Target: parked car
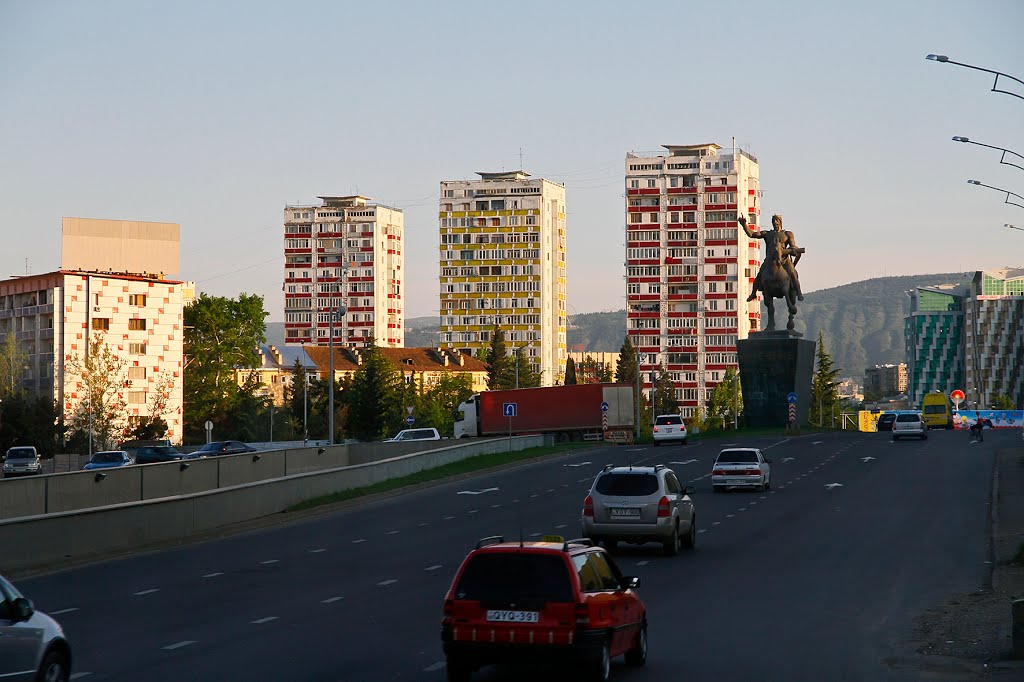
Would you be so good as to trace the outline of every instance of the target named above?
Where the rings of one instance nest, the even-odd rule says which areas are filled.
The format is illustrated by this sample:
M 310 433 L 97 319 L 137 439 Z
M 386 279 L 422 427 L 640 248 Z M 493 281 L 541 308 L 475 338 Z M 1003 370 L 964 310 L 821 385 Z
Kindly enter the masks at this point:
M 679 414 L 658 415 L 652 428 L 654 441 L 654 445 L 657 446 L 662 442 L 680 441 L 682 445 L 686 445 L 688 435 L 685 423 Z
M 131 456 L 126 452 L 122 450 L 116 450 L 112 451 L 102 451 L 94 453 L 87 464 L 82 468 L 86 470 L 113 468 L 133 465 L 135 463 Z
M 140 465 L 144 464 L 161 463 L 196 458 L 200 456 L 194 453 L 182 453 L 172 446 L 166 445 L 138 445 L 130 446 L 126 445 L 121 448 L 135 459 L 135 463 Z
M 35 609 L 33 603 L 19 592 L 9 581 L 0 575 L 0 679 L 23 681 L 68 682 L 70 675 L 72 659 L 71 647 L 59 623 L 51 617 Z
M 441 437 L 436 428 L 416 428 L 403 430 L 385 442 L 392 442 L 422 440 L 441 440 Z
M 876 424 L 877 432 L 892 431 L 892 426 L 896 419 L 897 412 L 884 412 L 879 417 Z
M 691 486 L 683 487 L 673 471 L 663 465 L 647 466 L 621 466 L 607 465 L 597 476 L 583 504 L 582 517 L 583 534 L 593 541 L 603 543 L 606 549 L 613 550 L 619 541 L 641 544 L 660 541 L 666 554 L 677 555 L 680 549 L 694 547 L 696 539 L 696 517 L 691 495 L 696 490 Z
M 927 432 L 928 428 L 921 413 L 917 412 L 901 412 L 896 415 L 896 419 L 892 426 L 892 440 L 895 441 L 903 437 L 911 436 L 923 439 L 927 439 Z
M 239 441 L 216 441 L 206 444 L 196 451 L 194 455 L 200 457 L 240 454 L 250 452 L 257 452 L 255 448 Z
M 646 608 L 636 591 L 640 578 L 623 576 L 612 558 L 588 539 L 568 540 L 552 535 L 539 542 L 506 542 L 500 536 L 481 539 L 460 565 L 444 602 L 441 636 L 447 663 L 447 679 L 452 682 L 467 682 L 477 668 L 496 663 L 525 662 L 542 665 L 556 659 L 572 661 L 575 667 L 565 679 L 606 681 L 610 676 L 611 658 L 623 654 L 628 665 L 643 666 L 647 656 L 647 631 Z
M 771 460 L 765 458 L 762 452 L 756 448 L 729 448 L 721 451 L 717 457 L 713 466 L 711 479 L 714 492 L 721 492 L 731 488 L 752 488 L 756 490 L 763 491 L 771 487 Z
M 38 475 L 42 473 L 42 464 L 36 448 L 32 446 L 18 446 L 8 449 L 3 458 L 2 473 L 4 478 L 22 475 Z

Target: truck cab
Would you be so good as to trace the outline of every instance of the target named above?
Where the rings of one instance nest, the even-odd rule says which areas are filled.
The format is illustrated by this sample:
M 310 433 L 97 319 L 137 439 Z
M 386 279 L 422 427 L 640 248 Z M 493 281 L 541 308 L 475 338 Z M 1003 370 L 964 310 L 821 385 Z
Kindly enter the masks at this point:
M 454 424 L 454 438 L 465 438 L 476 437 L 479 435 L 478 428 L 478 417 L 479 395 L 474 395 L 467 400 L 463 402 L 458 406 Z

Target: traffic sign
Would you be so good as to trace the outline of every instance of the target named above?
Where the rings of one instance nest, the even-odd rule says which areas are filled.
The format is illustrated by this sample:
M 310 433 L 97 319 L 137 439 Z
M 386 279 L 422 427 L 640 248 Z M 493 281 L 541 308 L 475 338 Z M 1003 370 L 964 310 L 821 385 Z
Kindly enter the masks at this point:
M 517 417 L 517 403 L 512 403 L 503 403 L 503 416 L 508 417 Z
M 606 402 L 602 402 L 601 405 L 601 411 L 606 413 L 609 409 L 609 404 Z
M 609 430 L 608 429 L 608 421 L 607 414 L 603 414 L 602 417 L 602 429 L 605 431 Z
M 411 426 L 415 423 L 415 418 L 411 415 L 406 418 L 406 421 L 407 425 Z
M 790 392 L 787 396 L 787 402 L 791 404 L 797 403 L 798 399 L 798 395 L 794 392 Z
M 789 422 L 794 424 L 796 420 L 796 405 L 794 401 L 789 404 L 788 412 Z

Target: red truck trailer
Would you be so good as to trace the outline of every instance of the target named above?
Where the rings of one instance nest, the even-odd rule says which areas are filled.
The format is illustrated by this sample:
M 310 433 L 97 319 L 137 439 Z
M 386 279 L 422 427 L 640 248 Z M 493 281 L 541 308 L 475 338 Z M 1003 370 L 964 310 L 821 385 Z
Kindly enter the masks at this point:
M 604 383 L 487 391 L 473 396 L 459 406 L 454 429 L 455 437 L 499 436 L 529 433 L 554 433 L 559 435 L 561 440 L 580 440 L 597 437 L 608 432 L 630 432 L 634 424 L 633 388 L 629 385 Z

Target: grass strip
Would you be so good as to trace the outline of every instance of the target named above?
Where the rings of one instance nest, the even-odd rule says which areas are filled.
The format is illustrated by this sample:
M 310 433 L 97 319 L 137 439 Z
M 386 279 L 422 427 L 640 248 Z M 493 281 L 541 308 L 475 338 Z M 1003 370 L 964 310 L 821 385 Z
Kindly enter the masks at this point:
M 500 452 L 480 455 L 401 477 L 380 482 L 367 486 L 340 491 L 301 502 L 286 509 L 286 513 L 300 511 L 418 484 L 491 468 L 514 462 L 525 461 L 549 455 L 570 452 L 576 450 L 596 447 L 594 443 L 570 443 L 553 446 L 538 447 L 512 452 Z

